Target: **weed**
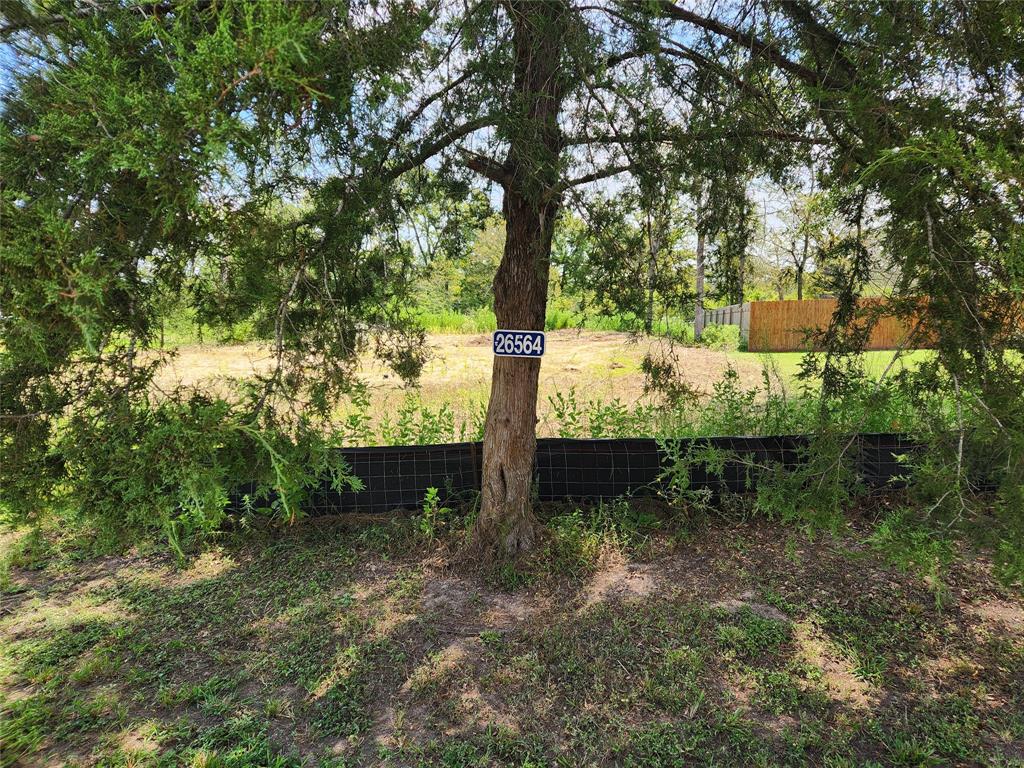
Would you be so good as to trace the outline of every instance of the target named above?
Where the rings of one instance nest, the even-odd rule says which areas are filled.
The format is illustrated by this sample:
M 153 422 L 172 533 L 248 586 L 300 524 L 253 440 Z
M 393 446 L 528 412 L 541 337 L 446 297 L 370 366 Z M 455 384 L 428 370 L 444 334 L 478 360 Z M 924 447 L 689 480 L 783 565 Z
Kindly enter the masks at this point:
M 763 617 L 755 613 L 747 606 L 743 606 L 732 618 L 732 622 L 722 624 L 718 631 L 718 640 L 720 644 L 746 658 L 753 658 L 768 655 L 777 655 L 784 644 L 790 641 L 792 633 L 791 627 L 787 623 Z
M 54 707 L 42 696 L 33 696 L 18 700 L 0 703 L 0 766 L 10 766 L 17 765 L 22 757 L 34 753 L 42 741 L 51 731 L 55 718 Z
M 673 713 L 684 713 L 692 719 L 704 700 L 705 696 L 700 680 L 705 664 L 703 653 L 699 648 L 681 647 L 666 651 L 661 661 L 643 683 L 644 696 L 654 705 Z
M 448 523 L 453 510 L 447 506 L 442 506 L 439 500 L 439 492 L 437 488 L 429 487 L 426 492 L 420 514 L 416 516 L 414 521 L 418 534 L 423 538 L 429 541 L 433 541 L 437 538 Z
M 740 328 L 736 325 L 709 325 L 704 328 L 699 344 L 713 349 L 736 350 L 740 348 Z
M 522 560 L 503 560 L 494 568 L 488 570 L 485 575 L 490 584 L 500 589 L 511 592 L 530 585 L 536 581 L 538 573 Z
M 117 669 L 118 665 L 111 647 L 99 646 L 89 656 L 81 660 L 70 676 L 70 681 L 78 685 L 86 685 L 112 675 Z
M 503 649 L 504 645 L 503 636 L 500 632 L 493 630 L 484 630 L 479 635 L 481 642 L 487 650 L 494 654 L 500 653 Z
M 952 543 L 948 537 L 937 537 L 932 526 L 926 525 L 905 507 L 889 512 L 878 524 L 868 542 L 903 570 L 911 571 L 925 577 L 935 598 L 936 607 L 940 607 L 947 592 L 942 576 L 953 557 Z
M 593 570 L 596 566 L 603 544 L 601 536 L 586 520 L 582 511 L 574 510 L 573 512 L 553 518 L 548 522 L 549 536 L 545 549 L 545 560 L 549 561 L 554 572 L 578 577 Z
M 545 568 L 552 573 L 578 577 L 593 571 L 605 551 L 615 551 L 630 555 L 645 555 L 651 535 L 661 527 L 661 521 L 650 511 L 624 498 L 601 502 L 585 509 L 578 508 L 551 517 L 547 522 L 547 538 L 539 559 L 540 567 Z
M 289 701 L 282 697 L 269 697 L 264 701 L 263 710 L 265 715 L 269 718 L 287 717 L 291 716 L 291 706 Z

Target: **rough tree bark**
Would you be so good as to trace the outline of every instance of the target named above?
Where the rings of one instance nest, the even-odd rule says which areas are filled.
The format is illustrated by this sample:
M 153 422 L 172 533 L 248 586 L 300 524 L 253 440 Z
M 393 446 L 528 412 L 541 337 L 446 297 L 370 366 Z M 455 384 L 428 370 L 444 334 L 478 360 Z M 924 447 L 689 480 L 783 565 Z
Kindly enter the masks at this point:
M 506 239 L 503 257 L 494 281 L 494 307 L 499 329 L 544 330 L 551 246 L 555 219 L 561 203 L 557 190 L 562 139 L 558 121 L 564 95 L 561 66 L 565 11 L 563 1 L 526 0 L 506 3 L 514 29 L 513 49 L 515 57 L 513 99 L 507 131 L 509 150 L 503 167 L 505 172 L 503 208 L 506 225 Z M 471 549 L 485 560 L 513 556 L 531 549 L 536 541 L 536 522 L 531 505 L 531 486 L 536 445 L 536 409 L 540 360 L 508 357 L 494 357 L 491 390 L 484 435 L 481 510 L 471 538 Z

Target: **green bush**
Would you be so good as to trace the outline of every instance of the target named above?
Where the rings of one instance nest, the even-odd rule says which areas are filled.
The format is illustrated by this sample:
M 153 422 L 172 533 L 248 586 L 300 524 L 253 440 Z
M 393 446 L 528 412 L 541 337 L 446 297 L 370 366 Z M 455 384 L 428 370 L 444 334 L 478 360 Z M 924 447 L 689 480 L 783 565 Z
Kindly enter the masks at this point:
M 727 351 L 734 351 L 740 349 L 740 330 L 738 325 L 708 325 L 703 330 L 700 342 L 701 345 L 712 349 Z
M 359 482 L 348 474 L 339 454 L 333 450 L 334 436 L 301 421 L 289 434 L 277 424 L 249 422 L 224 401 L 196 395 L 184 402 L 167 401 L 153 406 L 125 406 L 116 411 L 107 408 L 102 417 L 87 408 L 75 414 L 56 435 L 50 455 L 64 464 L 64 480 L 54 499 L 59 508 L 112 537 L 162 531 L 178 554 L 190 539 L 212 535 L 232 516 L 267 515 L 290 523 L 300 516 L 308 491 L 327 476 L 335 488 L 358 487 Z

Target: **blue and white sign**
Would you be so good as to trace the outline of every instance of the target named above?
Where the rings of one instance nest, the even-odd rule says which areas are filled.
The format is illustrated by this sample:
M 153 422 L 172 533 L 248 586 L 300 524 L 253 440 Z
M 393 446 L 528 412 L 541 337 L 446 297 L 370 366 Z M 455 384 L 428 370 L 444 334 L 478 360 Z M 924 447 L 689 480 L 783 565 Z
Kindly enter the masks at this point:
M 503 356 L 537 358 L 543 356 L 545 347 L 545 333 L 538 331 L 504 330 L 496 330 L 493 337 L 493 351 L 496 356 Z

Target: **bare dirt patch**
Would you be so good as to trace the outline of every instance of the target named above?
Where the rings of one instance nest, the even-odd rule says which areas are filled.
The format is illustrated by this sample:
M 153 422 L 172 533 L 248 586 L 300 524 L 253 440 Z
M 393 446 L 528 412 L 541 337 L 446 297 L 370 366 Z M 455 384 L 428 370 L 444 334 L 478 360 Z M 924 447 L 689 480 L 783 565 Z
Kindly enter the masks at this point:
M 973 604 L 970 608 L 970 612 L 979 619 L 985 628 L 991 632 L 998 633 L 1007 632 L 1019 636 L 1024 635 L 1024 605 L 1003 600 L 992 599 Z
M 796 624 L 794 638 L 799 650 L 800 658 L 820 671 L 826 692 L 835 701 L 853 708 L 864 710 L 869 709 L 877 700 L 877 692 L 866 682 L 856 676 L 852 666 L 828 636 L 813 620 L 805 620 Z
M 729 598 L 712 603 L 711 607 L 723 610 L 730 614 L 736 614 L 744 608 L 761 617 L 777 621 L 789 621 L 788 617 L 777 608 L 757 601 L 755 592 L 751 590 L 746 590 L 737 598 Z
M 665 342 L 620 332 L 561 330 L 547 333 L 547 346 L 540 373 L 538 416 L 540 436 L 556 435 L 549 398 L 575 390 L 578 400 L 617 398 L 626 405 L 642 400 L 644 378 L 640 365 L 646 354 Z M 430 359 L 423 371 L 418 391 L 423 403 L 435 407 L 443 403 L 450 404 L 459 420 L 472 421 L 488 398 L 493 357 L 490 334 L 428 336 Z M 188 345 L 178 348 L 155 382 L 157 387 L 167 389 L 179 383 L 224 392 L 226 380 L 245 378 L 256 372 L 267 372 L 273 359 L 266 345 L 252 343 L 241 345 Z M 732 357 L 726 352 L 702 348 L 680 348 L 676 350 L 683 379 L 697 391 L 708 393 L 731 364 L 745 387 L 760 383 L 761 365 L 751 360 Z M 371 357 L 362 359 L 358 373 L 371 390 L 375 413 L 393 411 L 410 392 L 394 374 Z
M 594 574 L 587 583 L 583 591 L 583 609 L 588 609 L 600 603 L 612 600 L 620 600 L 624 601 L 635 600 L 651 595 L 657 587 L 658 581 L 657 575 L 649 564 L 628 563 L 621 558 L 616 558 L 613 562 L 608 563 Z

